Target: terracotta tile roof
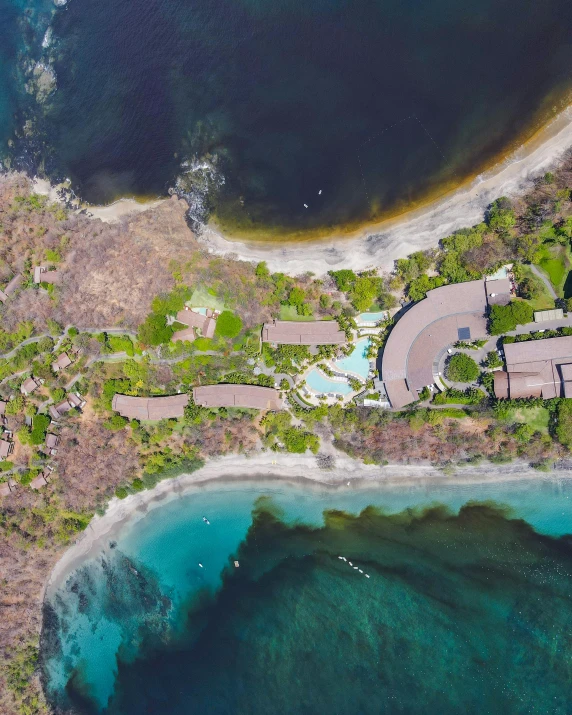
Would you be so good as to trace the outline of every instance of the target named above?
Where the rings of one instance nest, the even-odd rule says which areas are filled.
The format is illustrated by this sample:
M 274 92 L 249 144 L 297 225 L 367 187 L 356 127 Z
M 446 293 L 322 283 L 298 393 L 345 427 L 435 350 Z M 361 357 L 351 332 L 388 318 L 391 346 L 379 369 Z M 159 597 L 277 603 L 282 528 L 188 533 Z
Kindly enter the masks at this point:
M 262 336 L 263 342 L 270 342 L 282 344 L 318 345 L 329 344 L 342 344 L 347 342 L 345 332 L 340 329 L 337 321 L 285 321 L 275 320 L 263 325 Z
M 41 283 L 58 283 L 61 278 L 61 273 L 55 269 L 49 270 L 42 266 L 36 266 L 34 269 L 34 283 L 38 284 Z
M 195 328 L 190 327 L 183 330 L 177 331 L 173 333 L 172 340 L 173 342 L 182 341 L 188 341 L 192 342 L 195 338 Z
M 0 442 L 0 458 L 4 459 L 10 455 L 13 450 L 14 446 L 12 442 L 2 439 Z
M 177 313 L 176 321 L 183 324 L 191 328 L 195 328 L 200 330 L 203 337 L 211 338 L 214 336 L 216 324 L 216 320 L 212 317 L 200 314 L 188 308 L 185 308 Z M 173 339 L 195 339 L 193 338 L 177 338 L 173 337 Z M 181 333 L 185 331 L 177 331 Z
M 59 443 L 59 438 L 56 434 L 48 433 L 46 437 L 46 439 L 45 443 L 47 448 L 50 449 L 57 447 Z
M 197 405 L 208 407 L 243 407 L 263 410 L 267 409 L 278 410 L 283 408 L 278 389 L 252 385 L 232 384 L 218 384 L 214 385 L 195 387 L 193 391 L 194 400 Z
M 495 395 L 500 398 L 536 397 L 541 396 L 545 399 L 564 396 L 571 392 L 570 385 L 572 381 L 572 336 L 558 337 L 505 344 L 504 349 L 507 368 L 504 379 L 495 375 Z
M 85 401 L 75 393 L 69 393 L 67 397 L 68 402 L 69 402 L 72 407 L 81 408 L 85 403 Z
M 30 394 L 35 391 L 38 387 L 38 383 L 31 377 L 24 380 L 21 386 L 21 392 L 25 395 Z
M 511 299 L 511 281 L 507 278 L 503 278 L 503 279 L 489 280 L 485 282 L 485 287 L 488 304 L 491 305 L 497 304 L 502 305 L 507 305 Z
M 188 403 L 190 397 L 185 393 L 176 395 L 153 397 L 138 397 L 115 394 L 112 401 L 112 409 L 120 413 L 121 415 L 130 419 L 149 420 L 155 421 L 168 418 L 178 418 L 184 416 L 184 409 Z
M 11 296 L 20 286 L 24 277 L 20 273 L 19 275 L 14 276 L 4 289 L 5 296 Z
M 52 371 L 57 372 L 67 367 L 72 364 L 72 361 L 65 352 L 59 355 L 52 365 Z
M 0 400 L 0 415 L 4 415 L 5 413 L 6 404 L 8 404 L 4 401 Z
M 427 385 L 433 384 L 433 362 L 441 350 L 458 339 L 458 329 L 468 327 L 471 331 L 471 339 L 482 338 L 487 334 L 485 315 L 487 305 L 484 281 L 480 280 L 445 286 L 429 291 L 426 298 L 413 306 L 399 319 L 390 334 L 383 352 L 381 376 L 392 407 L 400 408 L 418 399 L 416 391 Z

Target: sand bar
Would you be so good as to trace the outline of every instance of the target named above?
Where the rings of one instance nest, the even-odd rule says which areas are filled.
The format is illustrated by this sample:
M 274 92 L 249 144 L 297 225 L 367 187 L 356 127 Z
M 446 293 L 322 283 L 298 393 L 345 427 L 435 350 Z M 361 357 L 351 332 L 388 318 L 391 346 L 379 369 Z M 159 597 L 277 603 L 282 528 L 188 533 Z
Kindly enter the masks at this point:
M 184 474 L 176 478 L 163 481 L 151 490 L 132 495 L 123 500 L 113 497 L 104 516 L 95 516 L 73 546 L 66 551 L 53 570 L 47 582 L 45 592 L 49 594 L 84 560 L 95 554 L 119 533 L 127 523 L 133 523 L 142 518 L 151 510 L 216 480 L 226 483 L 237 481 L 248 482 L 278 479 L 311 487 L 339 489 L 370 487 L 376 483 L 388 486 L 419 484 L 436 485 L 495 483 L 532 479 L 572 479 L 572 469 L 544 475 L 524 463 L 515 462 L 501 466 L 483 462 L 482 465 L 458 468 L 454 475 L 446 475 L 440 470 L 430 465 L 366 465 L 347 456 L 336 456 L 334 469 L 322 470 L 313 455 L 292 455 L 269 452 L 249 457 L 234 455 L 209 460 L 204 467 L 191 474 Z
M 355 237 L 334 237 L 311 242 L 285 243 L 256 241 L 252 242 L 229 240 L 209 226 L 199 238 L 213 254 L 233 256 L 248 261 L 266 261 L 271 270 L 296 275 L 309 271 L 322 276 L 328 271 L 343 268 L 358 270 L 377 268 L 391 270 L 395 259 L 405 257 L 415 251 L 435 247 L 439 240 L 457 230 L 480 222 L 488 205 L 501 195 L 512 196 L 523 193 L 528 187 L 531 179 L 543 174 L 554 166 L 572 146 L 572 107 L 568 107 L 510 156 L 467 184 L 428 205 L 375 226 L 366 227 Z

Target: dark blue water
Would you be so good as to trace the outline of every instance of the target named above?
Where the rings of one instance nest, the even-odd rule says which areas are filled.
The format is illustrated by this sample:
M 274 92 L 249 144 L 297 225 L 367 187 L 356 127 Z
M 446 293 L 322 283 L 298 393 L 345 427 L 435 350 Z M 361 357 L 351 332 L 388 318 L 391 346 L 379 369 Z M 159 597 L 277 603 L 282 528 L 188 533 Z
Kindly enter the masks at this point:
M 550 115 L 564 101 L 570 84 L 572 7 L 568 0 L 476 0 L 472 2 L 400 0 L 307 0 L 92 0 L 73 0 L 53 17 L 54 41 L 44 54 L 56 70 L 58 90 L 38 107 L 36 159 L 52 175 L 71 178 L 85 200 L 104 203 L 122 195 L 160 195 L 176 183 L 193 196 L 197 218 L 213 215 L 227 230 L 274 233 L 318 232 L 357 225 L 400 210 L 473 174 Z M 11 41 L 11 26 L 1 31 Z
M 270 713 L 569 713 L 572 661 L 570 581 L 572 569 L 570 481 L 540 480 L 484 485 L 444 485 L 326 489 L 276 483 L 210 483 L 172 500 L 157 501 L 146 516 L 139 513 L 81 563 L 48 596 L 42 639 L 43 667 L 50 701 L 79 715 L 111 714 Z

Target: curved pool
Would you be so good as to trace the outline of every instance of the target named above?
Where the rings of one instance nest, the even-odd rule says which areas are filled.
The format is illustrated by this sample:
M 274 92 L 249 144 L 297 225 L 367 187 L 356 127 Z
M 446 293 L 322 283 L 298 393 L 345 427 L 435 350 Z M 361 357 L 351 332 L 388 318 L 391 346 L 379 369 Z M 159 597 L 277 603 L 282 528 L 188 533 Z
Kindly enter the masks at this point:
M 306 385 L 316 393 L 333 393 L 343 395 L 351 393 L 352 389 L 347 382 L 335 381 L 326 377 L 316 367 L 306 376 Z
M 350 372 L 358 375 L 367 380 L 369 373 L 369 360 L 367 356 L 370 344 L 369 338 L 364 338 L 357 341 L 354 349 L 350 356 L 338 361 L 334 362 L 335 367 L 344 372 Z

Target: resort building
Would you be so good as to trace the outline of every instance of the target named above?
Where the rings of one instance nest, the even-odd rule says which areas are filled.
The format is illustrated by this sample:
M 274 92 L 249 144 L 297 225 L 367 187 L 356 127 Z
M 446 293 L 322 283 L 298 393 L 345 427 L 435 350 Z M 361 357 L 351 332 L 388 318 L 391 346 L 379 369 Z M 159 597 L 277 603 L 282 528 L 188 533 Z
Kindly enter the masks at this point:
M 139 397 L 115 394 L 112 401 L 112 409 L 124 417 L 131 419 L 155 421 L 171 418 L 179 418 L 184 416 L 184 410 L 188 403 L 189 397 L 187 393 L 170 396 L 149 397 Z
M 1 400 L 0 401 L 0 416 L 3 416 L 5 413 L 7 403 L 5 401 Z
M 47 409 L 52 419 L 57 420 L 72 409 L 81 409 L 85 406 L 86 402 L 78 393 L 69 393 L 65 399 L 56 405 L 52 405 Z
M 205 315 L 190 308 L 186 307 L 178 312 L 176 318 L 177 322 L 188 326 L 187 329 L 178 331 L 173 334 L 172 341 L 175 342 L 179 340 L 184 341 L 186 340 L 191 341 L 195 339 L 196 335 L 196 330 L 200 331 L 201 336 L 208 338 L 212 338 L 215 332 L 216 320 L 213 313 L 210 309 L 206 309 Z
M 262 341 L 275 344 L 316 345 L 345 344 L 347 340 L 345 332 L 340 329 L 337 321 L 286 321 L 274 320 L 269 323 L 264 323 L 262 331 Z
M 0 497 L 4 497 L 9 495 L 11 490 L 7 482 L 2 482 L 4 483 L 0 483 Z
M 4 460 L 13 452 L 14 448 L 14 443 L 5 439 L 0 439 L 0 459 Z
M 42 488 L 48 484 L 50 480 L 51 474 L 49 468 L 46 468 L 36 477 L 30 482 L 30 487 L 37 490 Z
M 57 448 L 60 441 L 59 436 L 52 433 L 48 433 L 46 437 L 45 446 L 45 453 L 54 456 L 57 452 Z
M 49 270 L 45 267 L 41 266 L 34 267 L 34 283 L 38 284 L 42 283 L 55 284 L 60 282 L 61 274 L 58 270 Z
M 504 344 L 506 371 L 494 373 L 494 385 L 495 395 L 499 398 L 512 399 L 534 397 L 549 399 L 556 397 L 572 397 L 572 337 L 564 336 L 516 343 Z
M 195 404 L 204 407 L 239 407 L 263 410 L 279 410 L 283 407 L 279 391 L 273 388 L 252 385 L 236 384 L 218 384 L 206 386 L 194 387 L 193 394 Z
M 22 394 L 26 396 L 34 392 L 40 385 L 39 381 L 38 381 L 32 377 L 29 377 L 25 380 L 24 380 L 20 388 Z
M 5 302 L 20 286 L 22 282 L 22 275 L 18 274 L 19 275 L 14 276 L 11 280 L 6 286 L 3 291 L 0 289 L 0 301 Z
M 60 354 L 57 358 L 52 364 L 52 369 L 54 373 L 56 373 L 66 368 L 72 364 L 72 361 L 65 352 Z
M 486 311 L 490 304 L 509 304 L 511 297 L 511 283 L 506 277 L 496 280 L 480 280 L 443 286 L 428 292 L 426 298 L 413 305 L 399 320 L 391 332 L 383 351 L 381 377 L 387 396 L 392 407 L 398 409 L 418 400 L 418 394 L 425 386 L 433 386 L 438 378 L 438 365 L 448 347 L 458 341 L 470 341 L 487 337 Z

